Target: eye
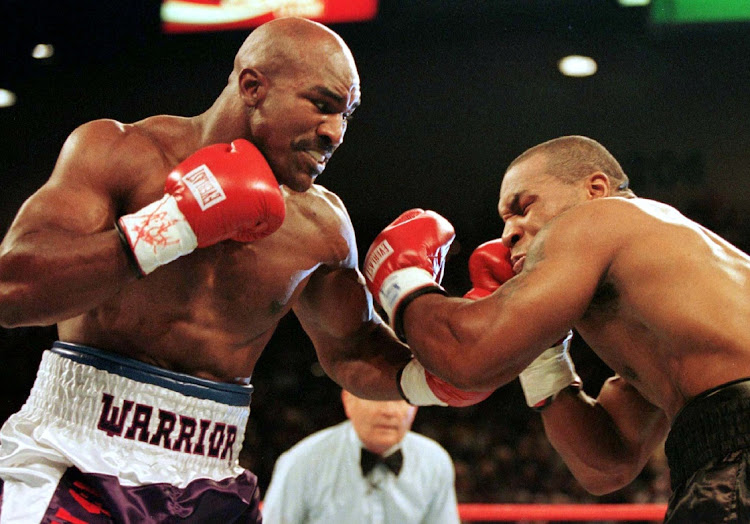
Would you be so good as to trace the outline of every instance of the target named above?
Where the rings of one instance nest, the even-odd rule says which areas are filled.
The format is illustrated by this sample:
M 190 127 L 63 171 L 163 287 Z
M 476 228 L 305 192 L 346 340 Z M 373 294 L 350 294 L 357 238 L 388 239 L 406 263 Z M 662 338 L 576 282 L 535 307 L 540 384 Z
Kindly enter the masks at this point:
M 529 198 L 529 199 L 522 201 L 519 210 L 519 214 L 523 216 L 525 216 L 527 212 L 531 205 L 535 202 L 536 198 Z
M 332 112 L 328 103 L 324 101 L 318 100 L 312 100 L 312 102 L 319 111 L 323 113 L 330 113 Z

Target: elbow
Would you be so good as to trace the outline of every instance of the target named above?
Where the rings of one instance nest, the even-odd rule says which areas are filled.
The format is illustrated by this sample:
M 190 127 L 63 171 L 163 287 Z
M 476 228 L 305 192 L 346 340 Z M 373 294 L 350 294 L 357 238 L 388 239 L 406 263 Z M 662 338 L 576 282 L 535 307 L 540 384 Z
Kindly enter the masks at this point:
M 626 487 L 634 480 L 638 473 L 627 467 L 616 467 L 605 470 L 589 471 L 582 474 L 575 474 L 575 476 L 581 486 L 589 493 L 596 496 L 603 496 Z
M 482 383 L 477 379 L 473 373 L 462 372 L 461 370 L 452 370 L 445 378 L 446 382 L 450 383 L 454 387 L 463 391 L 482 390 Z
M 44 283 L 44 278 L 40 278 L 40 271 L 33 257 L 17 253 L 13 250 L 6 250 L 0 257 L 0 325 L 4 328 L 14 328 L 26 326 L 49 325 L 55 322 L 47 322 L 49 310 L 56 302 L 49 298 L 49 290 Z
M 480 365 L 479 366 L 473 365 L 469 362 L 455 362 L 452 367 L 444 370 L 445 372 L 441 378 L 456 388 L 465 391 L 488 391 L 497 389 L 500 385 L 494 377 L 488 376 L 486 368 Z
M 31 306 L 34 302 L 31 291 L 28 286 L 15 283 L 0 282 L 0 326 L 4 328 L 14 328 L 33 325 L 43 325 L 33 317 L 33 310 Z
M 454 358 L 446 365 L 439 366 L 444 375 L 442 378 L 458 389 L 469 391 L 486 391 L 495 390 L 509 383 L 517 376 L 519 371 L 509 363 L 492 362 L 480 352 L 476 352 L 471 357 L 469 351 L 463 351 L 459 349 L 454 354 L 463 356 L 459 358 Z

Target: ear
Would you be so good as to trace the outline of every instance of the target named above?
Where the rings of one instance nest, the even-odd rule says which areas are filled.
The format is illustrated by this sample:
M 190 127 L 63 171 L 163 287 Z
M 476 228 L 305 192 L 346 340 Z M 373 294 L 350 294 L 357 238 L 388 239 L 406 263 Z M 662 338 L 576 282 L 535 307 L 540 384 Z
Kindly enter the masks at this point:
M 610 181 L 607 175 L 601 171 L 597 171 L 588 176 L 586 180 L 586 185 L 587 195 L 590 200 L 603 197 L 610 196 L 611 192 L 611 188 Z
M 244 100 L 246 105 L 250 107 L 254 107 L 265 98 L 268 90 L 268 78 L 261 72 L 254 68 L 247 68 L 240 71 L 238 84 L 240 96 Z

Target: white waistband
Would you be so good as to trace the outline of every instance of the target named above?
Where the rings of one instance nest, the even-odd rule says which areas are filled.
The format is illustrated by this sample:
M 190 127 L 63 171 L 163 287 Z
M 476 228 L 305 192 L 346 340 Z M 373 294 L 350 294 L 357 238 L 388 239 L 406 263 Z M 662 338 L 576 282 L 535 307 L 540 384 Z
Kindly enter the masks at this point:
M 39 424 L 33 431 L 35 440 L 56 449 L 84 471 L 94 471 L 128 477 L 128 471 L 135 484 L 156 481 L 169 481 L 176 484 L 200 477 L 223 478 L 240 473 L 238 462 L 250 406 L 234 406 L 186 395 L 154 384 L 144 383 L 75 361 L 50 351 L 45 351 L 31 394 L 19 415 L 24 419 L 37 419 Z

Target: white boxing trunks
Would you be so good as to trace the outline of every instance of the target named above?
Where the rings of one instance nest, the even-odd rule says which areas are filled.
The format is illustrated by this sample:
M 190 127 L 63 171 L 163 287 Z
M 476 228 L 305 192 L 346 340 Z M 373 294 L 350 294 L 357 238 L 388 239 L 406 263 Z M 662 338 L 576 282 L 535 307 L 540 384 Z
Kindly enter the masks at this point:
M 0 431 L 0 524 L 12 523 L 185 522 L 261 522 L 256 476 L 238 465 L 248 416 L 252 386 L 219 383 L 165 370 L 135 360 L 75 344 L 56 342 L 51 350 L 45 351 L 32 391 L 23 408 L 7 420 Z

